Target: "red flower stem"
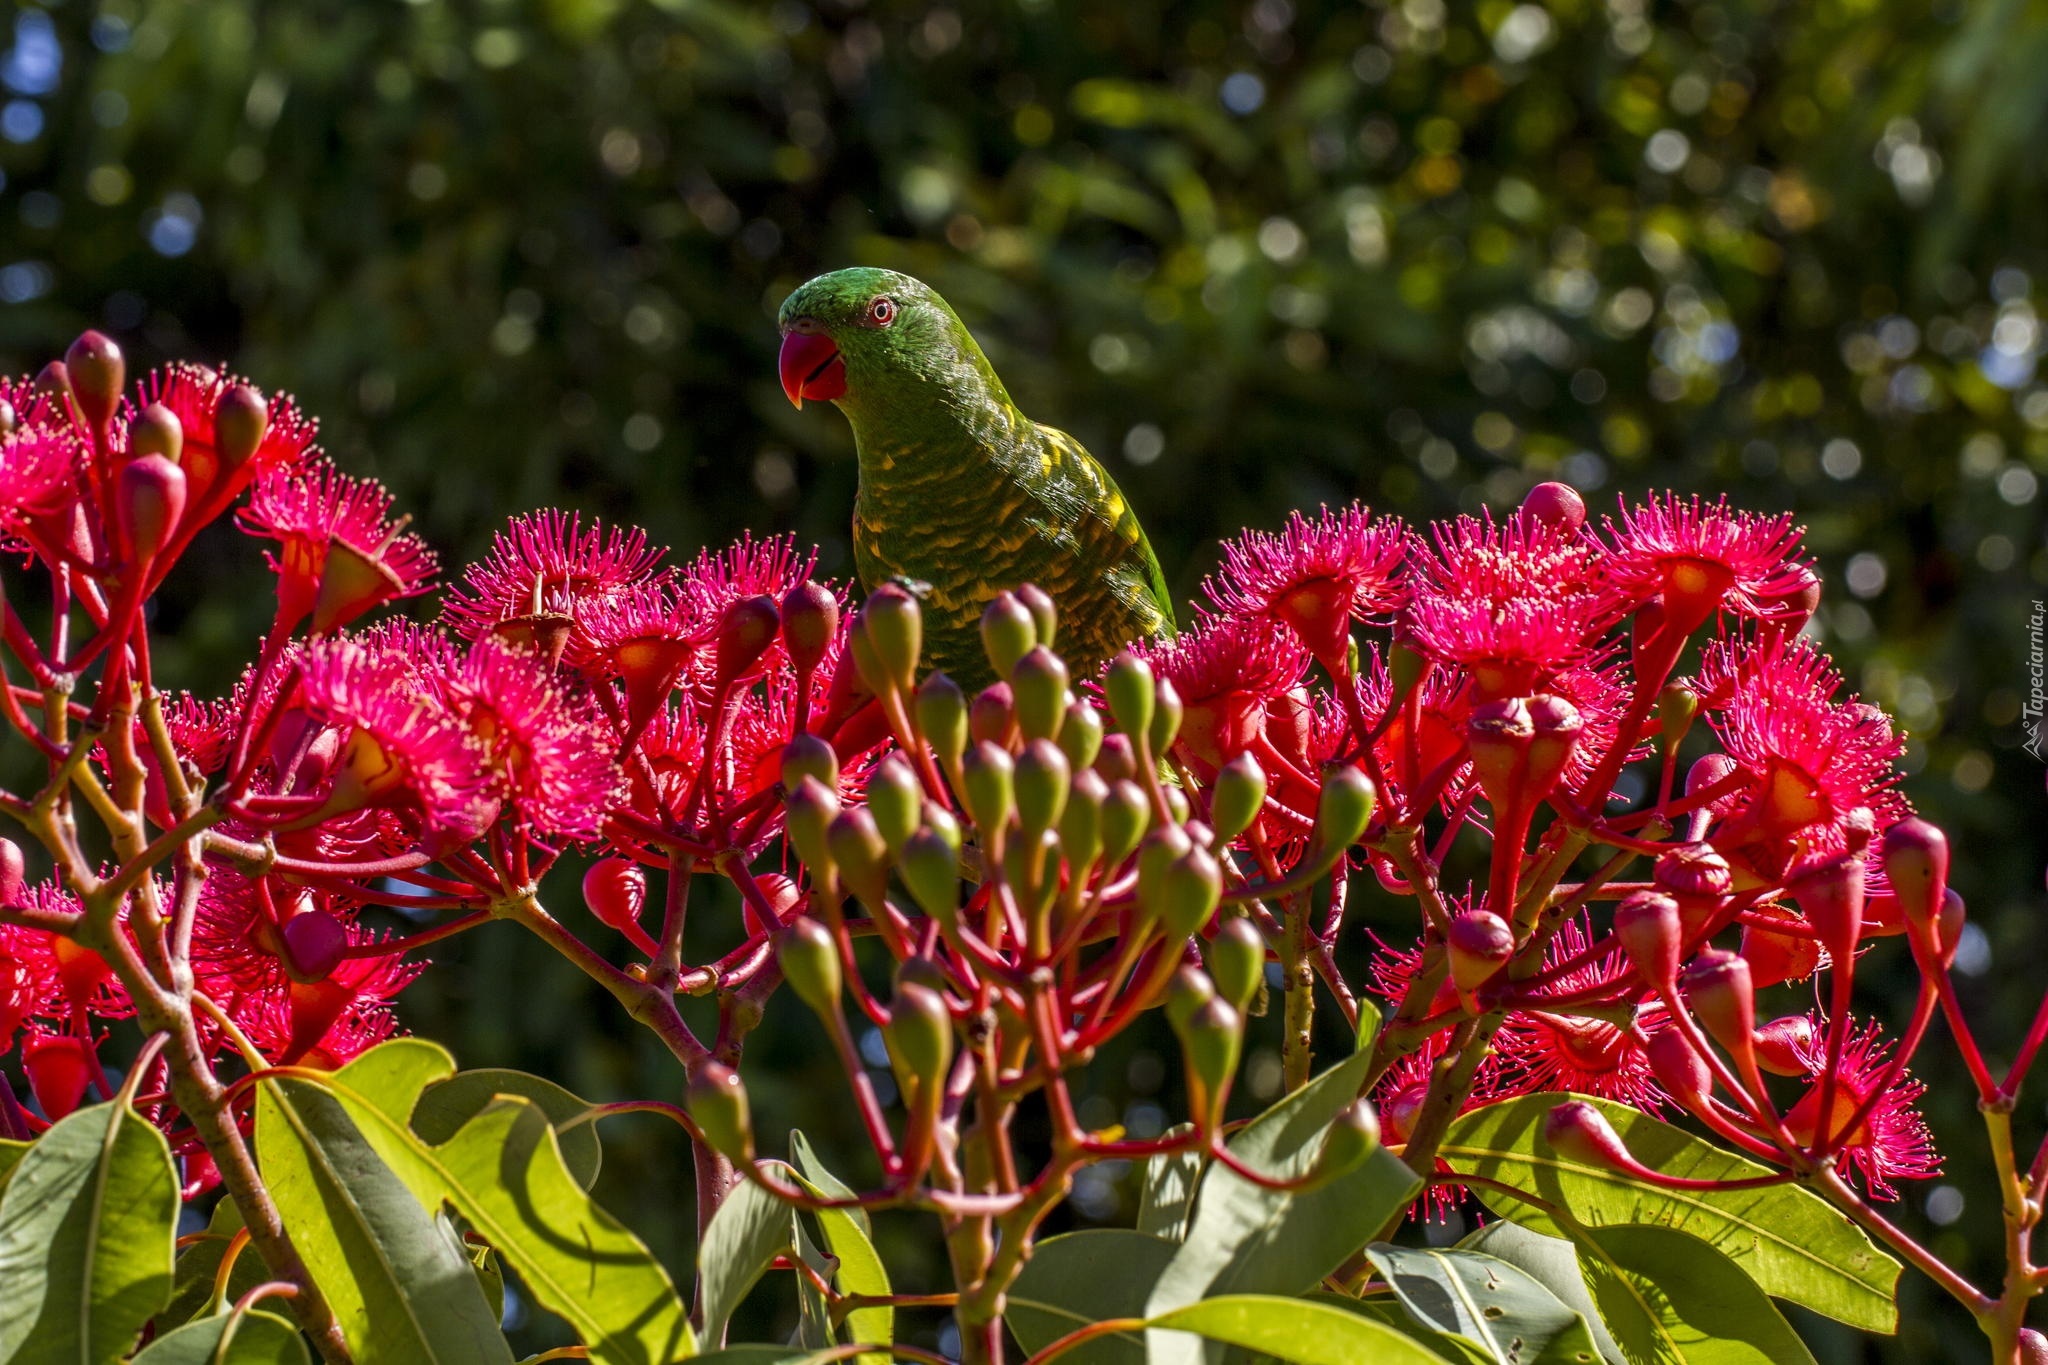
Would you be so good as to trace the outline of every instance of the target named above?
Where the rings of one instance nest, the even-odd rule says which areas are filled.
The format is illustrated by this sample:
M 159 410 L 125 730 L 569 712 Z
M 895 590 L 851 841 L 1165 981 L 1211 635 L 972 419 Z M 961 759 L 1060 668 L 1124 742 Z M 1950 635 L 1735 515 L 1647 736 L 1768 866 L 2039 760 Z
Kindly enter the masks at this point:
M 1059 1337 L 1025 1359 L 1022 1365 L 1048 1365 L 1070 1351 L 1105 1336 L 1143 1332 L 1147 1321 L 1142 1318 L 1113 1318 L 1103 1320 L 1078 1328 Z
M 1428 852 L 1432 863 L 1440 867 L 1447 859 L 1463 826 L 1472 818 L 1472 813 L 1481 794 L 1476 784 L 1467 790 L 1456 806 L 1448 813 L 1444 829 L 1434 846 Z
M 1956 996 L 1952 978 L 1946 966 L 1932 957 L 1931 947 L 1920 934 L 1908 933 L 1909 945 L 1923 976 L 1934 984 L 1953 1037 L 1978 1091 L 1980 1104 L 1997 1103 L 2002 1093 L 1991 1076 Z
M 650 1029 L 688 1071 L 710 1059 L 711 1055 L 678 1014 L 671 994 L 615 968 L 539 905 L 530 894 L 492 906 L 493 914 L 525 926 L 615 997 L 631 1016 Z
M 462 915 L 438 925 L 401 938 L 389 938 L 352 944 L 343 951 L 344 958 L 369 958 L 401 954 L 454 936 L 491 921 L 495 911 L 486 907 Z
M 1825 1158 L 1850 1141 L 1876 1107 L 1897 1084 L 1912 1056 L 1918 1049 L 1931 1022 L 1937 999 L 1936 992 L 1923 977 L 1911 1021 L 1881 1079 L 1862 1100 L 1846 1122 L 1832 1132 L 1824 1131 L 1812 1154 L 1817 1159 Z M 1824 1103 L 1818 1111 L 1824 1116 L 1832 1112 Z
M 1817 1108 L 1819 1145 L 1824 1149 L 1831 1145 L 1830 1125 L 1842 1053 L 1850 1023 L 1851 988 L 1853 984 L 1853 956 L 1848 962 L 1833 962 L 1830 977 L 1829 1021 L 1825 1045 L 1825 1061 L 1819 1084 Z M 1844 1129 L 1844 1138 L 1855 1129 Z
M 2040 1049 L 2048 1039 L 2048 994 L 2044 994 L 2020 1049 L 2008 1070 L 2004 1081 L 1999 1087 L 1999 1095 L 2008 1098 L 2016 1096 Z
M 636 943 L 643 952 L 648 952 L 653 966 L 647 980 L 658 988 L 672 990 L 682 971 L 682 942 L 686 926 L 690 886 L 695 863 L 688 856 L 671 850 L 664 886 L 664 907 L 660 939 L 651 947 Z M 638 938 L 648 937 L 643 929 Z
M 227 790 L 234 792 L 243 791 L 252 775 L 256 756 L 264 749 L 287 707 L 296 681 L 288 678 L 278 689 L 260 723 L 241 727 L 225 772 L 229 775 Z M 290 632 L 274 628 L 262 645 L 247 693 L 250 706 L 261 704 L 270 673 L 277 663 L 290 639 Z
M 1679 997 L 1674 983 L 1667 983 L 1659 988 L 1659 996 L 1673 1025 L 1679 1029 L 1690 1047 L 1709 1067 L 1717 1082 L 1742 1104 L 1747 1118 L 1771 1137 L 1782 1151 L 1792 1152 L 1797 1150 L 1772 1106 L 1758 1073 L 1739 1080 L 1697 1025 Z M 1751 1071 L 1755 1072 L 1753 1052 Z M 1749 1087 L 1754 1082 L 1755 1092 Z
M 1902 1256 L 1980 1319 L 1996 1308 L 1997 1302 L 1980 1291 L 1913 1238 L 1880 1215 L 1830 1166 L 1815 1166 L 1808 1175 L 1811 1185 L 1865 1229 Z
M 15 613 L 4 595 L 0 595 L 0 641 L 27 668 L 38 689 L 49 687 L 56 681 L 56 673 L 42 650 Z

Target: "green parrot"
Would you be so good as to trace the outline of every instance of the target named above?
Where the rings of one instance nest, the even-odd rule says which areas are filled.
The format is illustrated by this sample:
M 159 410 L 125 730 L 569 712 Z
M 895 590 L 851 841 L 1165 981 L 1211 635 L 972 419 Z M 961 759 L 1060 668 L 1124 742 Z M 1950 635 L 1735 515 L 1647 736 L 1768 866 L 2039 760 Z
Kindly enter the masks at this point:
M 1060 610 L 1059 648 L 1078 675 L 1132 641 L 1174 631 L 1173 607 L 1157 558 L 1111 474 L 1074 438 L 1021 414 L 974 339 L 945 300 L 918 279 L 879 268 L 852 268 L 818 276 L 791 293 L 780 310 L 780 378 L 788 398 L 800 408 L 805 399 L 833 401 L 852 422 L 860 478 L 852 528 L 856 570 L 867 589 L 898 578 L 930 585 L 924 594 L 926 659 L 968 687 L 987 681 L 991 673 L 977 635 L 980 612 L 991 597 L 1030 581 L 1050 594 Z

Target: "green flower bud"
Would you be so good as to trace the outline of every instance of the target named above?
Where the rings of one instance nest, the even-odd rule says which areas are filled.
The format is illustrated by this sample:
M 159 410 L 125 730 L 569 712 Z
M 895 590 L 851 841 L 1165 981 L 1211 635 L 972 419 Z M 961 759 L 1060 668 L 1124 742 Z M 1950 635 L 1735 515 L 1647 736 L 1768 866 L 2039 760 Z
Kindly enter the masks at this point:
M 750 1162 L 753 1158 L 753 1141 L 748 1098 L 743 1082 L 735 1070 L 714 1062 L 705 1062 L 690 1077 L 685 1093 L 685 1107 L 705 1140 L 712 1148 L 736 1162 Z
M 1221 891 L 1221 874 L 1215 857 L 1206 850 L 1195 846 L 1174 860 L 1166 868 L 1159 884 L 1157 916 L 1169 940 L 1182 940 L 1198 932 L 1208 921 L 1219 903 Z
M 827 838 L 828 828 L 841 808 L 837 795 L 814 778 L 806 776 L 800 779 L 785 801 L 788 836 L 800 859 L 820 882 L 831 877 L 834 865 Z
M 924 824 L 929 830 L 957 852 L 962 844 L 962 832 L 958 821 L 948 809 L 931 800 L 926 800 L 923 807 Z
M 837 755 L 829 742 L 818 736 L 806 733 L 794 736 L 783 749 L 780 779 L 785 789 L 793 791 L 805 777 L 812 778 L 828 791 L 836 791 L 839 783 L 839 765 Z
M 1326 1130 L 1315 1168 L 1318 1185 L 1333 1180 L 1355 1169 L 1380 1145 L 1381 1135 L 1377 1115 L 1369 1101 L 1361 1096 L 1339 1114 Z
M 1076 878 L 1084 876 L 1101 855 L 1104 806 L 1108 796 L 1108 786 L 1099 775 L 1087 768 L 1074 774 L 1066 806 L 1059 822 L 1060 837 L 1070 869 Z
M 1008 824 L 1014 805 L 1014 765 L 1009 753 L 995 744 L 984 741 L 973 746 L 964 758 L 962 767 L 964 804 L 974 824 L 986 835 L 1002 829 Z
M 821 1016 L 837 1013 L 843 983 L 841 960 L 831 932 L 810 918 L 797 918 L 781 932 L 778 942 L 778 960 L 784 977 L 801 1000 Z
M 909 762 L 901 753 L 891 755 L 878 765 L 870 777 L 867 789 L 868 807 L 888 849 L 893 853 L 899 852 L 911 834 L 921 823 L 923 796 L 922 787 Z
M 1009 679 L 1017 662 L 1038 643 L 1036 626 L 1031 611 L 1012 592 L 1003 592 L 990 601 L 982 614 L 980 628 L 984 648 L 999 678 Z
M 840 811 L 831 821 L 826 836 L 828 850 L 842 880 L 867 905 L 878 910 L 885 898 L 889 863 L 887 846 L 870 812 L 862 807 L 848 807 Z
M 65 363 L 79 411 L 91 427 L 100 428 L 108 422 L 118 406 L 125 381 L 125 360 L 117 343 L 96 330 L 87 330 L 74 340 L 65 355 Z
M 1166 874 L 1169 866 L 1192 849 L 1192 841 L 1178 825 L 1157 826 L 1145 836 L 1138 853 L 1138 898 L 1141 921 L 1148 926 L 1158 921 L 1164 904 Z
M 223 468 L 238 471 L 255 455 L 268 431 L 269 419 L 267 400 L 252 386 L 241 384 L 230 388 L 217 400 L 214 413 L 216 446 Z
M 1179 1032 L 1187 1078 L 1190 1107 L 1200 1128 L 1211 1129 L 1220 1121 L 1229 1087 L 1236 1072 L 1241 1051 L 1243 1022 L 1241 1014 L 1223 998 L 1212 998 L 1181 1022 Z
M 1473 990 L 1500 970 L 1514 954 L 1515 942 L 1513 930 L 1502 916 L 1483 908 L 1473 908 L 1453 915 L 1446 932 L 1446 946 L 1450 974 L 1459 996 L 1471 1007 Z
M 1263 936 L 1247 916 L 1235 915 L 1224 920 L 1207 946 L 1206 957 L 1208 969 L 1221 995 L 1241 1011 L 1248 1009 L 1265 976 L 1266 950 Z
M 1120 865 L 1137 848 L 1149 825 L 1152 815 L 1150 802 L 1143 788 L 1133 781 L 1120 780 L 1110 784 L 1103 809 L 1102 832 L 1104 866 L 1113 868 Z
M 1057 824 L 1069 798 L 1071 770 L 1065 755 L 1048 740 L 1039 739 L 1029 742 L 1015 764 L 1015 797 L 1019 821 L 1029 837 L 1034 837 Z
M 962 690 L 943 672 L 934 672 L 927 676 L 918 689 L 915 705 L 918 730 L 933 753 L 949 772 L 956 768 L 968 742 L 968 703 Z
M 951 1018 L 942 995 L 927 985 L 900 981 L 890 1008 L 890 1017 L 882 1032 L 901 1088 L 906 1092 L 941 1085 L 952 1057 L 954 1036 Z
M 1169 680 L 1162 679 L 1158 682 L 1153 714 L 1148 734 L 1151 751 L 1155 756 L 1164 755 L 1178 734 L 1183 718 L 1183 705 L 1176 689 Z
M 136 458 L 152 454 L 162 455 L 176 464 L 182 459 L 183 430 L 181 421 L 171 409 L 159 402 L 147 406 L 132 420 L 129 431 L 129 457 Z
M 1247 750 L 1223 766 L 1217 774 L 1211 790 L 1211 824 L 1219 844 L 1228 845 L 1246 831 L 1257 817 L 1263 805 L 1268 787 L 1266 775 L 1255 757 Z
M 1035 583 L 1027 583 L 1016 589 L 1016 598 L 1030 611 L 1035 627 L 1037 644 L 1051 649 L 1055 642 L 1057 630 L 1057 607 L 1053 598 Z
M 1016 734 L 1016 721 L 1011 688 L 1007 683 L 998 682 L 982 690 L 972 702 L 969 724 L 970 739 L 975 742 L 985 742 L 1007 747 Z
M 1369 779 L 1357 768 L 1345 763 L 1326 772 L 1318 806 L 1313 833 L 1315 847 L 1327 858 L 1333 858 L 1356 842 L 1365 831 L 1376 804 L 1376 796 Z
M 1215 985 L 1206 974 L 1190 966 L 1181 966 L 1174 974 L 1166 987 L 1164 1009 L 1170 1023 L 1176 1031 L 1180 1030 L 1195 1012 L 1217 997 Z
M 895 583 L 885 583 L 870 593 L 860 609 L 855 631 L 867 640 L 875 663 L 880 666 L 881 676 L 862 676 L 879 695 L 893 689 L 908 692 L 913 688 L 922 645 L 921 610 L 915 597 Z
M 1136 779 L 1137 769 L 1134 750 L 1129 737 L 1121 732 L 1112 732 L 1104 736 L 1093 767 L 1107 782 Z
M 898 874 L 920 908 L 943 928 L 951 929 L 957 920 L 959 855 L 957 847 L 928 825 L 912 833 L 901 849 L 898 860 Z
M 1003 859 L 1005 876 L 1027 920 L 1035 921 L 1046 912 L 1059 890 L 1058 868 L 1061 852 L 1058 836 L 1047 830 L 1010 840 L 1004 848 Z
M 1105 676 L 1103 685 L 1112 718 L 1120 732 L 1135 737 L 1146 735 L 1152 726 L 1156 701 L 1156 683 L 1150 665 L 1129 650 L 1124 650 L 1111 664 Z
M 1176 784 L 1168 783 L 1163 786 L 1163 792 L 1169 814 L 1174 823 L 1185 826 L 1191 823 L 1192 811 L 1185 791 Z
M 1086 701 L 1074 700 L 1067 705 L 1065 717 L 1058 730 L 1057 741 L 1076 772 L 1088 768 L 1093 764 L 1102 746 L 1104 729 L 1100 712 Z
M 1666 686 L 1659 694 L 1656 711 L 1660 733 L 1660 751 L 1668 757 L 1675 752 L 1700 710 L 1700 699 L 1696 691 L 1683 683 L 1673 683 Z
M 1710 948 L 1703 951 L 1682 970 L 1679 984 L 1687 1006 L 1712 1038 L 1739 1059 L 1751 1054 L 1755 1024 L 1754 994 L 1748 962 L 1735 953 Z
M 933 991 L 943 1000 L 948 987 L 947 975 L 935 960 L 925 956 L 917 955 L 905 959 L 894 972 L 892 993 L 900 993 L 906 985 L 914 985 Z
M 1043 646 L 1036 646 L 1017 661 L 1010 678 L 1019 730 L 1027 740 L 1056 738 L 1068 706 L 1073 699 L 1068 691 L 1069 677 L 1065 663 Z

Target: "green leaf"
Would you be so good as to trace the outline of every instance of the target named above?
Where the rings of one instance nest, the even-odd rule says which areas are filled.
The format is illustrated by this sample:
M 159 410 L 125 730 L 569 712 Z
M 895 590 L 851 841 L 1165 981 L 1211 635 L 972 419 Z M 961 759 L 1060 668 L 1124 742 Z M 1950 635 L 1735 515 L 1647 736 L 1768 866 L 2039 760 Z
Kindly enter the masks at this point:
M 1585 1280 L 1575 1245 L 1566 1239 L 1546 1235 L 1504 1220 L 1489 1223 L 1460 1242 L 1460 1248 L 1480 1252 L 1515 1265 L 1540 1283 L 1586 1321 L 1602 1358 L 1612 1365 L 1626 1365 L 1625 1358 L 1604 1325 Z
M 1142 1164 L 1140 1205 L 1136 1221 L 1137 1231 L 1178 1242 L 1185 1234 L 1196 1187 L 1201 1177 L 1205 1156 L 1197 1149 L 1159 1154 L 1148 1159 Z M 1172 1137 L 1188 1130 L 1190 1126 L 1183 1123 L 1162 1136 Z
M 1562 1157 L 1540 1139 L 1548 1110 L 1568 1099 L 1587 1099 L 1608 1118 L 1637 1159 L 1661 1173 L 1694 1179 L 1741 1180 L 1772 1172 L 1621 1104 L 1580 1096 L 1543 1093 L 1488 1106 L 1455 1120 L 1439 1153 L 1454 1169 L 1501 1182 L 1563 1207 L 1587 1227 L 1648 1222 L 1693 1234 L 1736 1262 L 1767 1292 L 1869 1332 L 1892 1333 L 1898 1325 L 1894 1291 L 1901 1267 L 1841 1213 L 1801 1186 L 1786 1184 L 1731 1191 L 1674 1190 L 1639 1182 L 1621 1173 Z M 1551 1236 L 1566 1232 L 1539 1210 L 1484 1187 L 1475 1192 L 1501 1215 Z
M 1294 1194 L 1266 1189 L 1213 1162 L 1202 1177 L 1188 1234 L 1146 1301 L 1149 1316 L 1222 1294 L 1304 1294 L 1366 1242 L 1410 1201 L 1422 1182 L 1397 1158 L 1379 1147 L 1358 1166 L 1331 1181 Z M 1314 1168 L 1328 1124 L 1355 1099 L 1371 1056 L 1357 1053 L 1267 1111 L 1233 1138 L 1229 1148 L 1244 1164 L 1278 1178 L 1298 1178 Z M 1162 1341 L 1154 1341 L 1155 1355 L 1176 1360 L 1185 1354 Z
M 1254 1350 L 1293 1365 L 1440 1365 L 1442 1358 L 1407 1336 L 1369 1318 L 1312 1301 L 1263 1295 L 1232 1295 L 1208 1299 L 1150 1319 L 1149 1328 L 1194 1333 L 1207 1339 Z
M 0 1202 L 0 1360 L 37 1362 L 41 1365 L 92 1365 L 119 1360 L 170 1295 L 179 1192 L 168 1146 L 161 1133 L 123 1104 L 105 1103 L 80 1109 L 54 1124 L 18 1158 Z
M 160 1337 L 134 1358 L 132 1365 L 309 1365 L 309 1355 L 297 1328 L 285 1319 L 258 1309 L 236 1314 L 223 1314 L 188 1324 Z
M 692 1357 L 692 1365 L 799 1365 L 812 1359 L 815 1353 L 786 1345 L 760 1344 L 741 1344 Z
M 1432 1330 L 1415 1319 L 1391 1296 L 1382 1295 L 1367 1299 L 1358 1299 L 1320 1290 L 1308 1296 L 1309 1301 L 1328 1305 L 1366 1317 L 1414 1340 L 1443 1358 L 1450 1365 L 1494 1365 L 1493 1360 L 1476 1345 L 1460 1337 Z M 1263 1365 L 1266 1358 L 1262 1357 L 1256 1365 Z
M 888 1271 L 872 1243 L 864 1209 L 852 1208 L 813 1211 L 822 1235 L 837 1264 L 837 1284 L 842 1293 L 886 1296 L 892 1292 Z M 791 1131 L 791 1147 L 800 1179 L 812 1193 L 824 1198 L 847 1198 L 854 1193 L 825 1167 L 800 1132 Z M 883 1343 L 894 1342 L 894 1309 L 887 1306 L 859 1308 L 847 1314 L 846 1323 L 851 1341 Z M 864 1365 L 888 1365 L 889 1357 L 884 1351 L 859 1356 Z
M 288 1233 L 337 1316 L 359 1365 L 468 1365 L 512 1360 L 508 1348 L 462 1250 L 438 1228 L 423 1205 L 382 1159 L 337 1099 L 313 1082 L 280 1078 L 258 1085 L 255 1136 L 259 1161 Z
M 234 1199 L 224 1196 L 216 1201 L 203 1237 L 189 1244 L 177 1258 L 172 1298 L 154 1319 L 160 1332 L 221 1311 L 221 1304 L 214 1302 L 214 1284 L 221 1261 L 236 1232 L 245 1225 Z M 230 1304 L 258 1285 L 273 1278 L 256 1246 L 246 1244 L 238 1255 L 222 1300 Z
M 832 1173 L 817 1154 L 806 1136 L 800 1130 L 790 1129 L 789 1144 L 797 1171 L 818 1191 L 827 1197 L 838 1198 L 852 1197 L 856 1192 Z M 871 1237 L 872 1231 L 869 1215 L 865 1209 L 855 1206 L 843 1211 L 855 1221 L 863 1233 Z
M 705 1231 L 698 1254 L 698 1295 L 702 1316 L 704 1341 L 719 1343 L 731 1314 L 776 1256 L 792 1249 L 791 1207 L 749 1180 L 741 1180 L 728 1191 Z
M 835 1338 L 828 1304 L 823 1293 L 807 1274 L 795 1276 L 799 1309 L 799 1322 L 793 1343 L 810 1350 L 821 1350 L 834 1345 Z M 829 1283 L 835 1268 L 832 1258 L 818 1249 L 805 1232 L 801 1218 L 792 1211 L 792 1239 L 794 1254 L 822 1279 Z M 887 1352 L 880 1354 L 881 1365 L 887 1365 Z
M 1370 999 L 1361 997 L 1357 1002 L 1358 1018 L 1355 1030 L 1355 1050 L 1362 1051 L 1367 1049 L 1377 1038 L 1382 1020 L 1382 1012 L 1379 1006 Z
M 431 1082 L 454 1071 L 447 1051 L 420 1039 L 398 1039 L 367 1052 L 322 1081 L 355 1121 L 366 1139 L 424 1206 L 451 1205 L 520 1277 L 535 1300 L 570 1323 L 595 1360 L 614 1365 L 662 1365 L 694 1347 L 685 1313 L 667 1273 L 639 1239 L 592 1201 L 570 1171 L 542 1107 L 527 1096 L 502 1093 L 445 1142 L 429 1146 L 414 1125 L 416 1102 Z
M 1477 1252 L 1402 1247 L 1376 1242 L 1366 1254 L 1410 1315 L 1425 1327 L 1470 1341 L 1500 1365 L 1594 1365 L 1600 1358 L 1585 1320 L 1535 1279 L 1507 1262 Z
M 4 1193 L 5 1186 L 10 1175 L 32 1144 L 27 1142 L 12 1140 L 0 1140 L 0 1193 Z
M 1115 1318 L 1142 1318 L 1154 1282 L 1175 1255 L 1175 1245 L 1154 1236 L 1123 1229 L 1096 1229 L 1055 1236 L 1039 1243 L 1007 1295 L 1006 1324 L 1025 1354 L 1034 1353 L 1079 1327 Z M 1146 1355 L 1141 1333 L 1099 1337 L 1059 1357 L 1063 1365 L 1145 1365 Z
M 602 1150 L 596 1126 L 586 1120 L 595 1106 L 545 1078 L 512 1069 L 490 1068 L 460 1071 L 429 1086 L 413 1108 L 410 1126 L 430 1145 L 438 1146 L 454 1137 L 461 1127 L 500 1095 L 517 1095 L 533 1101 L 555 1128 L 562 1156 L 577 1183 L 586 1190 L 593 1187 L 601 1166 Z M 566 1127 L 578 1118 L 585 1121 Z
M 1766 1295 L 1740 1267 L 1698 1237 L 1670 1228 L 1645 1225 L 1615 1225 L 1585 1229 L 1578 1243 L 1587 1277 L 1602 1315 L 1632 1365 L 1815 1365 L 1811 1354 Z

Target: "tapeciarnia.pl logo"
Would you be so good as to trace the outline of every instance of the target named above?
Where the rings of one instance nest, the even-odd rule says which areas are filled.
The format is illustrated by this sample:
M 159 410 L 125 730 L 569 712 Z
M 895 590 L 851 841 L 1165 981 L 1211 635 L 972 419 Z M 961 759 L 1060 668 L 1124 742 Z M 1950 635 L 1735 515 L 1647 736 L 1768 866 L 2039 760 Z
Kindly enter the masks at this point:
M 2029 694 L 2022 711 L 2027 733 L 2024 747 L 2037 761 L 2044 758 L 2044 746 L 2048 746 L 2048 723 L 2044 723 L 2044 710 L 2048 710 L 2048 668 L 2044 668 L 2044 618 L 2048 618 L 2048 609 L 2042 600 L 2033 600 L 2029 622 L 2030 644 L 2028 658 L 2030 681 Z

